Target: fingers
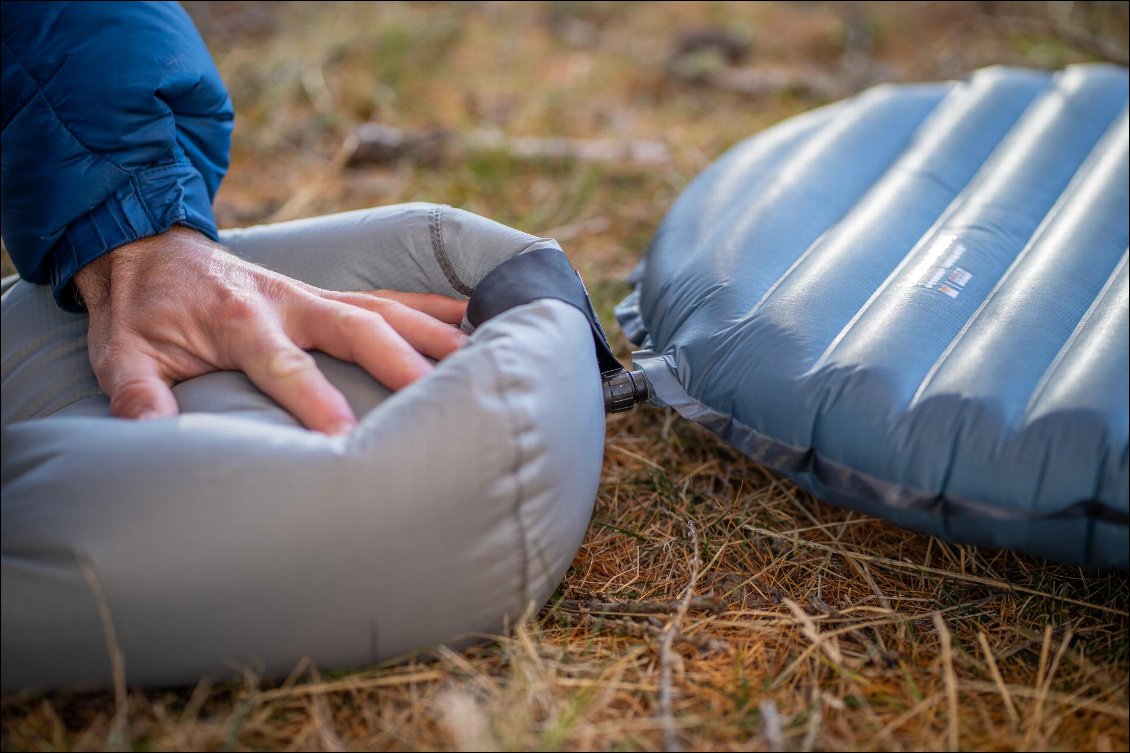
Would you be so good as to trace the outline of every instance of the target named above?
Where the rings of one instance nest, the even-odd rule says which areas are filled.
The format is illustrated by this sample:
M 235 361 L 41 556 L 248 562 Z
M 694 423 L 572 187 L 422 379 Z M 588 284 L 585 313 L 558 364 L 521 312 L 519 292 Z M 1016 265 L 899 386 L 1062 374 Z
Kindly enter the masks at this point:
M 178 405 L 168 384 L 159 375 L 157 363 L 145 356 L 138 354 L 130 358 L 110 361 L 96 374 L 103 389 L 110 396 L 110 407 L 112 415 L 122 418 L 145 419 L 171 417 L 179 414 Z
M 464 318 L 468 304 L 468 300 L 459 300 L 436 294 L 403 292 L 387 290 L 375 290 L 340 294 L 344 296 L 359 296 L 371 299 L 389 299 L 400 303 L 448 324 L 459 326 Z
M 300 348 L 278 327 L 265 321 L 261 326 L 249 330 L 245 340 L 238 348 L 237 367 L 244 371 L 255 385 L 293 415 L 307 428 L 329 434 L 344 434 L 356 427 L 356 419 L 346 399 L 325 377 L 317 367 L 312 356 Z
M 311 297 L 303 302 L 301 311 L 292 314 L 293 328 L 292 335 L 306 346 L 319 349 L 337 358 L 356 363 L 390 389 L 398 390 L 417 380 L 432 370 L 432 365 L 381 316 L 365 308 L 320 298 Z M 438 327 L 451 328 L 434 320 L 428 320 Z
M 435 360 L 442 360 L 467 342 L 468 338 L 461 330 L 427 313 L 396 300 L 360 293 L 338 293 L 326 296 L 333 300 L 346 305 L 363 309 L 380 317 L 405 341 L 419 352 Z M 438 296 L 431 296 L 445 302 L 460 303 Z
M 407 386 L 433 369 L 428 359 L 443 359 L 467 341 L 457 326 L 464 317 L 467 303 L 437 295 L 413 293 L 330 293 L 263 270 L 228 255 L 207 244 L 184 243 L 179 235 L 171 232 L 148 244 L 115 250 L 105 305 L 91 307 L 87 345 L 100 384 L 111 397 L 111 411 L 119 417 L 144 418 L 177 415 L 178 409 L 170 385 L 222 368 L 244 371 L 253 383 L 310 429 L 334 434 L 351 430 L 357 422 L 345 397 L 321 374 L 307 350 L 315 348 L 359 365 L 392 390 Z

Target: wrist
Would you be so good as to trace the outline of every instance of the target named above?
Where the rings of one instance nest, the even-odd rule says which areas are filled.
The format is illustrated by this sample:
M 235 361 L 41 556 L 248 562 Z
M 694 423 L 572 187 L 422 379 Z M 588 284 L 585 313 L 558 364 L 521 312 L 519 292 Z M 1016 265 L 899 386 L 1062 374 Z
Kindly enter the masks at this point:
M 73 281 L 79 303 L 88 310 L 99 308 L 108 303 L 113 289 L 120 284 L 138 276 L 138 272 L 148 266 L 148 260 L 157 255 L 166 254 L 170 247 L 183 244 L 204 243 L 215 246 L 213 242 L 201 233 L 188 227 L 177 225 L 163 233 L 139 239 L 115 248 L 90 262 L 75 274 Z

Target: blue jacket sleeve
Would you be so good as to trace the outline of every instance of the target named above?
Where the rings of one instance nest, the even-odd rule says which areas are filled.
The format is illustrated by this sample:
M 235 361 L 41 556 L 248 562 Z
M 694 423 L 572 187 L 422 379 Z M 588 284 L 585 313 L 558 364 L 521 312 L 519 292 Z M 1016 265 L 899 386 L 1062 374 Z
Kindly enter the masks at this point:
M 203 42 L 185 11 L 175 3 L 124 2 L 2 3 L 2 230 L 4 242 L 22 278 L 36 283 L 52 283 L 56 300 L 67 310 L 81 310 L 70 281 L 81 267 L 119 246 L 182 224 L 218 238 L 211 202 L 228 165 L 233 112 L 229 96 Z

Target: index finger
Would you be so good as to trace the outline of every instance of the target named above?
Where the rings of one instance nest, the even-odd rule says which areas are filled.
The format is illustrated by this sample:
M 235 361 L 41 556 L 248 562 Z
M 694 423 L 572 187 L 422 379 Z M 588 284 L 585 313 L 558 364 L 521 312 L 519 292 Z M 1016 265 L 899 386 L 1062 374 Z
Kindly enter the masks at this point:
M 468 303 L 467 299 L 456 299 L 432 293 L 418 293 L 383 290 L 371 291 L 358 291 L 351 293 L 330 294 L 331 297 L 348 302 L 348 296 L 357 295 L 374 298 L 387 298 L 398 302 L 448 324 L 459 326 L 464 318 Z
M 317 367 L 312 356 L 300 348 L 280 329 L 267 326 L 249 335 L 249 340 L 239 350 L 237 366 L 244 371 L 252 382 L 294 416 L 307 428 L 329 434 L 347 433 L 355 427 L 356 419 L 345 397 L 326 378 Z
M 417 380 L 432 370 L 432 365 L 381 316 L 364 308 L 326 299 L 310 298 L 292 312 L 289 334 L 306 347 L 315 348 L 337 358 L 358 364 L 389 389 L 398 390 Z M 436 327 L 448 326 L 435 322 Z

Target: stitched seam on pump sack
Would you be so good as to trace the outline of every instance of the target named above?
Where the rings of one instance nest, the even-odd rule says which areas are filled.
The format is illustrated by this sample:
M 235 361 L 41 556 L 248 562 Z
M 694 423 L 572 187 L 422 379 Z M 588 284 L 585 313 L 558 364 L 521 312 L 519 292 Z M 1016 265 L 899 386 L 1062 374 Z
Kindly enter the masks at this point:
M 431 210 L 430 234 L 435 257 L 448 282 L 455 291 L 463 295 L 470 296 L 473 290 L 461 281 L 456 273 L 444 246 L 442 231 L 442 218 L 443 206 L 437 206 Z

